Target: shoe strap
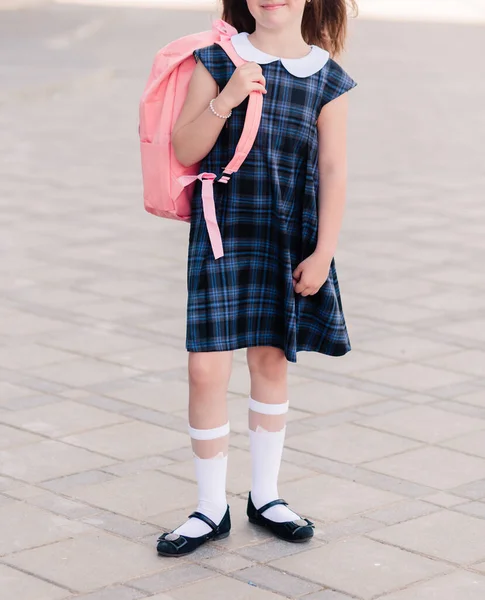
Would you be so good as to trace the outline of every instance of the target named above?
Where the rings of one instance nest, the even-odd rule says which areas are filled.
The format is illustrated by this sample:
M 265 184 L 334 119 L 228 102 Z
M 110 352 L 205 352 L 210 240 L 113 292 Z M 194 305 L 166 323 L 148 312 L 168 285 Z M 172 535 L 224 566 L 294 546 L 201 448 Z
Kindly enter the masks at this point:
M 282 499 L 277 499 L 272 501 L 271 501 L 256 510 L 257 515 L 261 517 L 262 513 L 273 506 L 278 505 L 283 505 L 287 506 L 289 504 Z
M 218 527 L 211 519 L 202 513 L 197 511 L 195 511 L 189 515 L 189 518 L 196 518 L 204 522 L 211 527 L 211 528 L 214 532 Z

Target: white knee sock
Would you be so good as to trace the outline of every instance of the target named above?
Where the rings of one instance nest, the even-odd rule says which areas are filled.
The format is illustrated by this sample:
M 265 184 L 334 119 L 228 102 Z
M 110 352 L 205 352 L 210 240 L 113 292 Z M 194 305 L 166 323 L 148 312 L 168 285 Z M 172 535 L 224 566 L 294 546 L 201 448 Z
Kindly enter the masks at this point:
M 286 425 L 279 431 L 266 431 L 263 427 L 258 425 L 255 431 L 249 429 L 252 470 L 252 478 L 251 497 L 256 509 L 271 501 L 279 498 L 277 482 L 283 452 L 286 429 Z M 268 415 L 278 415 L 278 419 L 281 420 L 280 415 L 286 415 L 288 408 L 288 402 L 281 404 L 273 404 L 261 403 L 249 397 L 249 409 L 256 413 Z M 266 510 L 262 515 L 276 522 L 281 522 L 297 520 L 301 517 L 283 505 L 277 505 Z
M 208 517 L 216 524 L 220 523 L 227 509 L 226 489 L 227 455 L 221 452 L 211 458 L 200 458 L 194 452 L 194 459 L 198 489 L 199 501 L 196 510 Z M 196 518 L 191 518 L 172 532 L 189 537 L 199 537 L 211 531 L 209 525 Z M 189 426 L 189 432 L 192 439 L 200 440 L 199 444 L 203 444 L 207 440 L 214 440 L 228 435 L 230 431 L 229 422 L 218 428 L 203 430 L 195 429 Z

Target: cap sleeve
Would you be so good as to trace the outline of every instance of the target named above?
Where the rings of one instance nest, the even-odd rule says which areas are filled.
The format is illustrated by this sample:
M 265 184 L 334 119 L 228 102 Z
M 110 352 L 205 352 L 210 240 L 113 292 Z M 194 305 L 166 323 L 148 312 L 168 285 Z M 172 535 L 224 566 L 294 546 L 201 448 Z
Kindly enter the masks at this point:
M 213 78 L 221 91 L 227 83 L 227 56 L 220 46 L 216 44 L 210 46 L 196 50 L 193 53 L 194 57 L 197 62 L 202 62 Z
M 341 66 L 336 63 L 333 59 L 329 59 L 327 65 L 328 67 L 324 83 L 322 107 L 338 97 L 354 88 L 357 84 L 344 70 Z

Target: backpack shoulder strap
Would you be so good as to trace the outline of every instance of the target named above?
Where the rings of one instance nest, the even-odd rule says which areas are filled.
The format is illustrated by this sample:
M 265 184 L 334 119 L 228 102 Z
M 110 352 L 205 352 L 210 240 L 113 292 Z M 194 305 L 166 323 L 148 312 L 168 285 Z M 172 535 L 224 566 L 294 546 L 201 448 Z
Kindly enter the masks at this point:
M 261 120 L 262 112 L 263 94 L 259 92 L 252 92 L 249 96 L 249 100 L 245 122 L 242 134 L 236 149 L 234 157 L 226 167 L 218 180 L 222 183 L 227 183 L 230 179 L 233 173 L 237 172 L 243 163 L 252 148 L 258 132 Z M 246 62 L 237 54 L 230 39 L 224 39 L 216 42 L 226 53 L 235 65 L 237 67 Z

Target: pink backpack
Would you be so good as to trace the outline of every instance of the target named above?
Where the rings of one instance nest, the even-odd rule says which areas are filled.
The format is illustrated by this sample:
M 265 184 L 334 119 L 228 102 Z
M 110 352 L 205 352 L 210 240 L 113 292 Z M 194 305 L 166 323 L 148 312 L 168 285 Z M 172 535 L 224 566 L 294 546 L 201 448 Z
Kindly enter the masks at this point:
M 187 36 L 170 43 L 159 51 L 155 59 L 152 70 L 140 103 L 140 138 L 145 209 L 154 215 L 189 222 L 195 181 L 202 180 L 202 198 L 204 215 L 213 252 L 216 259 L 223 256 L 222 240 L 216 217 L 213 188 L 215 182 L 228 183 L 233 173 L 238 171 L 253 146 L 260 125 L 262 106 L 262 94 L 256 91 L 250 94 L 245 123 L 241 137 L 232 160 L 220 173 L 199 173 L 199 164 L 185 167 L 177 161 L 171 143 L 172 129 L 180 113 L 186 97 L 190 80 L 196 64 L 193 54 L 194 50 L 206 47 L 215 43 L 219 44 L 237 67 L 245 62 L 236 54 L 230 39 L 238 30 L 219 19 L 213 25 L 212 31 Z

